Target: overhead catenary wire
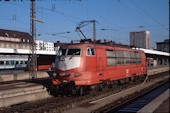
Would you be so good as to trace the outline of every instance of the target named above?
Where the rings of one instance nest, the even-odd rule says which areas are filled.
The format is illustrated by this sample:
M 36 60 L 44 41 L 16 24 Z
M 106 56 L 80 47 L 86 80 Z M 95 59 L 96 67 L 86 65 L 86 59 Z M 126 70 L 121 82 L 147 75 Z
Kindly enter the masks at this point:
M 149 17 L 158 24 L 165 29 L 168 30 L 167 27 L 162 24 L 150 14 L 143 9 L 143 8 L 136 4 L 133 0 L 128 0 L 133 4 L 139 9 L 146 15 Z

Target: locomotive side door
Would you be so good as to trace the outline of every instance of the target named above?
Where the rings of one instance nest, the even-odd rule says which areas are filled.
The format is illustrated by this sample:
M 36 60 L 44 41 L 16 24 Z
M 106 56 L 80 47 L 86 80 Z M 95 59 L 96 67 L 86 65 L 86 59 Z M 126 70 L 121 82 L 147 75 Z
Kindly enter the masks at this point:
M 86 59 L 87 65 L 86 66 L 88 67 L 86 67 L 88 71 L 93 72 L 97 71 L 96 70 L 96 57 L 95 48 L 93 47 L 87 47 L 86 52 L 87 58 Z
M 96 51 L 97 65 L 97 74 L 98 74 L 100 79 L 103 80 L 104 79 L 104 75 L 103 71 L 104 67 L 104 61 L 103 54 L 104 56 L 103 49 L 99 48 L 97 49 L 96 47 Z
M 97 71 L 99 74 L 100 75 L 104 74 L 103 73 L 103 58 L 101 56 L 97 56 Z

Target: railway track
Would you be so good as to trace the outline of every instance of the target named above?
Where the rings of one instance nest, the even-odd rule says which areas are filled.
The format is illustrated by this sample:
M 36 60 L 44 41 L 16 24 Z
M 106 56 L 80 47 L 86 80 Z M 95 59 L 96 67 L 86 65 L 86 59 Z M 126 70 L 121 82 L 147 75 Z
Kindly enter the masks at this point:
M 77 106 L 88 106 L 89 102 L 100 99 L 102 98 L 113 94 L 124 90 L 129 88 L 133 87 L 142 83 L 142 81 L 138 81 L 133 83 L 122 85 L 120 85 L 119 88 L 113 89 L 106 89 L 102 91 L 93 93 L 88 95 L 86 95 L 79 97 L 74 96 L 62 97 L 54 97 L 37 101 L 36 101 L 29 103 L 24 103 L 17 105 L 11 106 L 8 108 L 1 108 L 0 112 L 5 113 L 11 113 L 15 112 L 20 113 L 31 113 L 40 112 L 45 113 L 43 112 L 49 113 L 56 112 L 60 112 L 73 108 Z
M 128 97 L 130 98 L 126 98 L 123 102 L 120 103 L 122 104 L 117 104 L 116 106 L 112 107 L 111 108 L 107 107 L 107 110 L 102 110 L 99 112 L 110 113 L 128 113 L 126 112 L 134 113 L 138 111 L 143 107 L 153 100 L 155 98 L 161 94 L 169 88 L 169 80 L 167 80 L 163 82 L 159 82 L 153 86 L 147 88 L 142 90 L 139 94 L 137 92 L 135 95 L 131 96 Z

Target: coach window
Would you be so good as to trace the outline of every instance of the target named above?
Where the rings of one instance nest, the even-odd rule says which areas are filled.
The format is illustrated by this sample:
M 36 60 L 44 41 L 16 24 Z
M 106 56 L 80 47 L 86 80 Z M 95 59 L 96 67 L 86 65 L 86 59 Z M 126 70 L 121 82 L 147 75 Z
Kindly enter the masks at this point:
M 16 64 L 19 64 L 19 61 L 16 61 Z
M 25 64 L 29 63 L 27 62 L 29 61 L 25 61 Z
M 6 65 L 9 65 L 9 61 L 6 61 Z
M 14 65 L 14 61 L 11 61 L 11 65 Z
M 24 62 L 22 61 L 20 61 L 20 64 L 24 64 Z
M 0 61 L 0 65 L 4 65 L 4 61 Z
M 94 48 L 87 48 L 87 54 L 86 52 L 87 56 L 94 56 L 95 55 L 95 51 Z

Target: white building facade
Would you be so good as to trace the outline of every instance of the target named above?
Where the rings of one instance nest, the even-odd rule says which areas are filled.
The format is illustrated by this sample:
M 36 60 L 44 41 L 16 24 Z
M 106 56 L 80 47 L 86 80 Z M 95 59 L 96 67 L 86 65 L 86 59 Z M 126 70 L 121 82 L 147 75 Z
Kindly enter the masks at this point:
M 42 40 L 36 40 L 36 50 L 40 50 L 49 51 L 54 51 L 54 43 L 50 42 L 46 42 Z

